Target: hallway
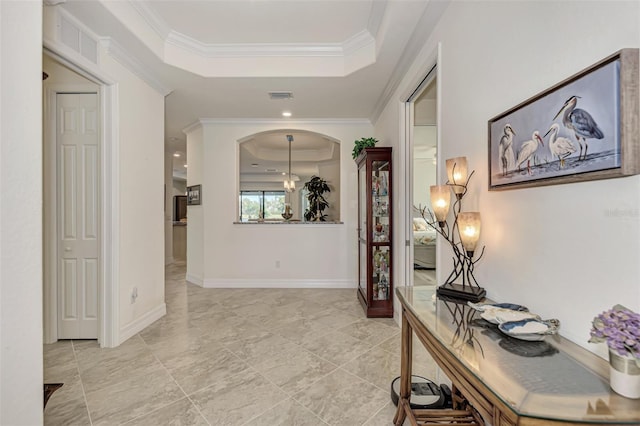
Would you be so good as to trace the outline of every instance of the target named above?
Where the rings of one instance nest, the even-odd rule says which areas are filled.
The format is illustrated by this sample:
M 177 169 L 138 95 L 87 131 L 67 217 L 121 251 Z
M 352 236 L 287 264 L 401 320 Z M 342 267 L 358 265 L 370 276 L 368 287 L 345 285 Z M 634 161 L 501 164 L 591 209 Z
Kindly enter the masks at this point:
M 64 386 L 53 394 L 45 411 L 45 425 L 266 425 L 390 425 L 395 411 L 389 395 L 390 383 L 400 372 L 400 330 L 392 319 L 365 319 L 354 290 L 324 289 L 206 289 L 185 283 L 185 263 L 180 261 L 166 268 L 166 293 L 167 315 L 115 349 L 100 349 L 95 341 L 61 341 L 44 347 L 45 383 L 63 382 Z M 433 361 L 417 343 L 414 350 L 414 374 L 432 378 L 436 375 Z

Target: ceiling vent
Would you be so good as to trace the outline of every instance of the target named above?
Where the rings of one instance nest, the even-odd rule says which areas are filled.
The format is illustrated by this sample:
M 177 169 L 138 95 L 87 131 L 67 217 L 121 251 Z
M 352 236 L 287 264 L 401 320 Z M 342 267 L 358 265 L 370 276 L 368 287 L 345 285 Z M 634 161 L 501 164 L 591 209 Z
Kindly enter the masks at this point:
M 291 92 L 286 92 L 282 91 L 284 92 L 268 92 L 270 99 L 275 100 L 293 99 L 293 93 Z

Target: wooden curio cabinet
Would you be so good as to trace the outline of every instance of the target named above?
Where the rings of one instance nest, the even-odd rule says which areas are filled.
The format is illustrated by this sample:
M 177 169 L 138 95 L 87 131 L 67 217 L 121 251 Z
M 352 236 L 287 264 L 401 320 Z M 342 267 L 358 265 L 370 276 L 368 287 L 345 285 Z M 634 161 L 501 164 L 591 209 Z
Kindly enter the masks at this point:
M 364 148 L 356 160 L 358 168 L 358 232 L 359 264 L 358 297 L 368 317 L 393 317 L 392 245 L 392 151 L 391 147 Z

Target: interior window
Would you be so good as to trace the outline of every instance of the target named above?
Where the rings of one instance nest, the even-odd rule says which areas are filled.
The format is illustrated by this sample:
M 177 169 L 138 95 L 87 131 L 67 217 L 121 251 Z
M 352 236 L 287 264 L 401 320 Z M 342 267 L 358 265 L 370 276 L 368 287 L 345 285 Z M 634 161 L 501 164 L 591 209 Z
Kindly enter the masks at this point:
M 284 221 L 283 214 L 286 202 L 292 215 L 287 221 L 294 223 L 305 220 L 304 214 L 308 207 L 307 192 L 304 188 L 306 182 L 317 176 L 325 180 L 331 190 L 323 194 L 329 205 L 323 212 L 328 221 L 340 221 L 340 142 L 326 135 L 304 130 L 281 129 L 257 133 L 246 137 L 239 141 L 239 164 L 238 187 L 240 196 L 239 213 L 239 222 L 257 221 L 262 208 L 265 220 Z

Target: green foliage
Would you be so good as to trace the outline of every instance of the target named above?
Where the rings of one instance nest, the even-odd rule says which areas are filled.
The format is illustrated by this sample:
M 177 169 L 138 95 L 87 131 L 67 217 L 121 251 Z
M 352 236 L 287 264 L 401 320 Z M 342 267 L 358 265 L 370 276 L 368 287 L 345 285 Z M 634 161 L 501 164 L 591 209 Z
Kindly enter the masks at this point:
M 307 198 L 309 202 L 309 207 L 304 213 L 304 217 L 306 221 L 317 220 L 322 221 L 326 221 L 327 215 L 323 215 L 323 211 L 330 205 L 323 196 L 324 192 L 331 192 L 326 180 L 314 175 L 311 179 L 304 184 L 304 187 L 308 192 Z M 320 215 L 317 215 L 318 211 Z
M 371 137 L 372 138 L 362 138 L 354 142 L 354 147 L 352 153 L 353 160 L 354 159 L 356 159 L 360 153 L 364 148 L 373 147 L 374 147 L 377 142 L 380 142 L 376 139 Z

